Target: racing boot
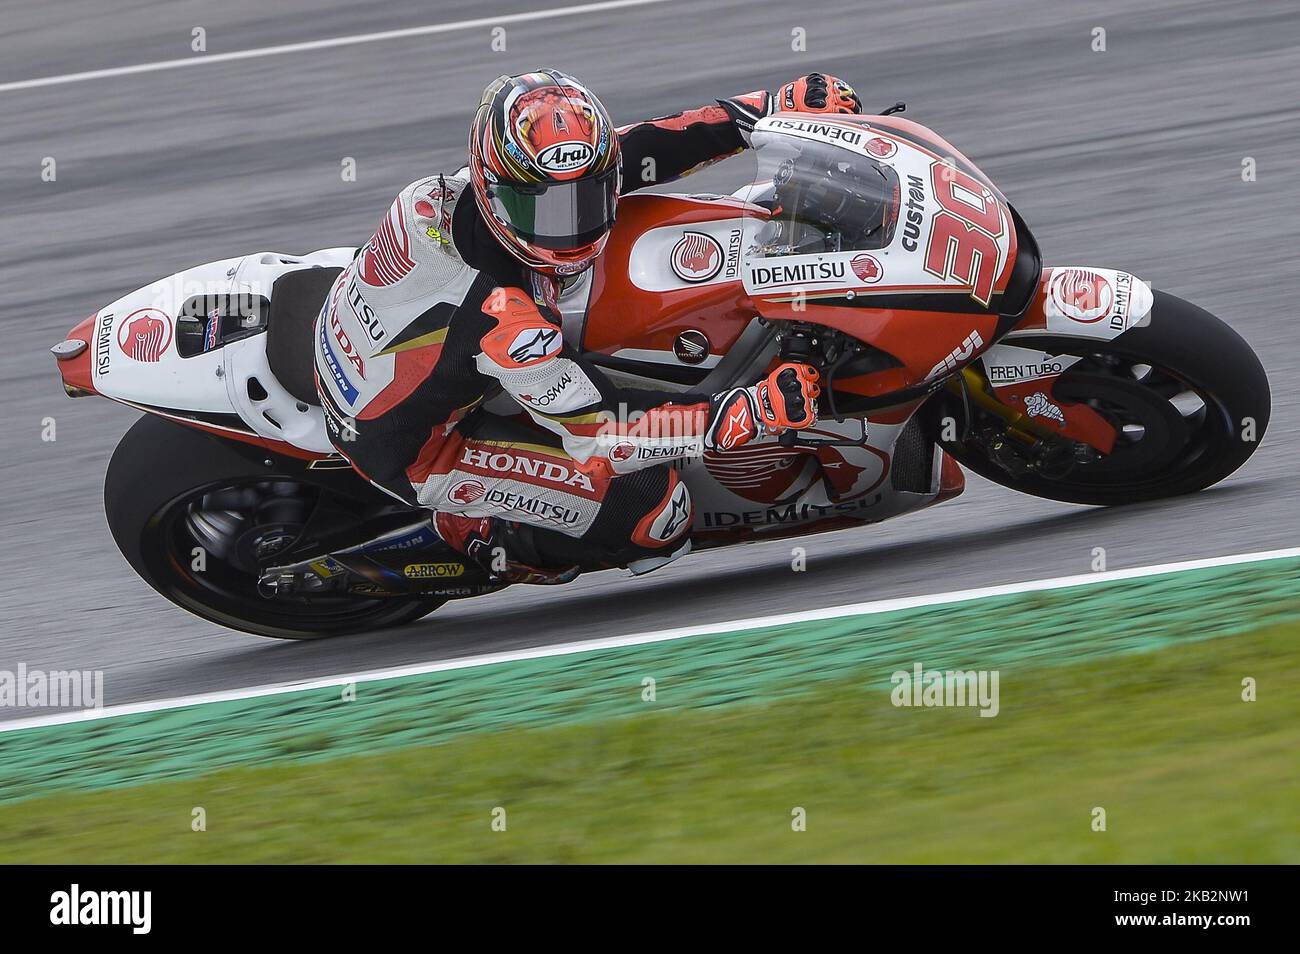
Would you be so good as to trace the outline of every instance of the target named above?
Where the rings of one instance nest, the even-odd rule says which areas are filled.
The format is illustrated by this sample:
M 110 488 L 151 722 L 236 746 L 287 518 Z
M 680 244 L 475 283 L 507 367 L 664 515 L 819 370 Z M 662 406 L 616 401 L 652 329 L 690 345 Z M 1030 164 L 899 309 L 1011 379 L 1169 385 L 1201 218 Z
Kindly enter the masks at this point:
M 494 582 L 542 585 L 556 585 L 570 582 L 580 574 L 580 567 L 576 565 L 559 568 L 544 567 L 532 541 L 531 527 L 488 517 L 471 517 L 438 511 L 434 515 L 434 528 L 444 542 L 479 565 Z

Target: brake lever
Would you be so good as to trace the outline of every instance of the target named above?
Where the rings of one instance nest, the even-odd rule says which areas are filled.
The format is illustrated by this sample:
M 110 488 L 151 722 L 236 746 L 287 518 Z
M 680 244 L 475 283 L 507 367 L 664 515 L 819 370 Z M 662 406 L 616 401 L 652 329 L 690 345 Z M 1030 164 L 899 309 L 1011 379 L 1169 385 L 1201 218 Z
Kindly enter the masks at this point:
M 799 436 L 800 431 L 792 429 L 784 431 L 778 436 L 778 443 L 784 448 L 811 448 L 837 446 L 848 446 L 861 447 L 866 445 L 868 438 L 868 432 L 865 420 L 860 420 L 862 431 L 861 437 L 856 439 L 849 438 L 837 439 L 813 439 L 803 438 Z
M 906 108 L 906 103 L 902 101 L 899 101 L 878 114 L 880 116 L 886 116 L 903 112 Z

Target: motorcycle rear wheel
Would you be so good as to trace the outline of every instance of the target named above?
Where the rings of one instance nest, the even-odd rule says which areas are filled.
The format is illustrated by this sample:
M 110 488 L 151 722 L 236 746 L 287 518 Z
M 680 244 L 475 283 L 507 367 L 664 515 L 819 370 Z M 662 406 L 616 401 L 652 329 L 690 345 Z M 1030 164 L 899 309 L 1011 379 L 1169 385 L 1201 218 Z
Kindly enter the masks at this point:
M 324 595 L 265 598 L 258 593 L 258 563 L 273 555 L 277 543 L 288 544 L 320 493 L 338 492 L 307 472 L 299 462 L 255 449 L 252 453 L 189 427 L 148 414 L 135 423 L 116 446 L 105 480 L 105 512 L 114 540 L 136 573 L 158 593 L 182 608 L 210 622 L 252 634 L 286 639 L 314 639 L 402 625 L 421 618 L 445 602 L 437 599 L 365 598 L 352 595 Z M 366 487 L 357 477 L 356 490 L 364 494 Z

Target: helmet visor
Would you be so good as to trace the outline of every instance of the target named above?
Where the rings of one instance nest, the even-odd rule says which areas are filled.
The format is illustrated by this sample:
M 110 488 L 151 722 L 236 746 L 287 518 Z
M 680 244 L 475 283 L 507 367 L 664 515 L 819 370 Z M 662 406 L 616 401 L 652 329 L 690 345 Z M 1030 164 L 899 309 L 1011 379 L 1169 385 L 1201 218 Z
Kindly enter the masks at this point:
M 517 238 L 542 248 L 559 251 L 576 249 L 591 244 L 607 233 L 614 223 L 618 186 L 618 167 L 596 175 L 559 183 L 488 183 L 487 192 L 494 214 Z

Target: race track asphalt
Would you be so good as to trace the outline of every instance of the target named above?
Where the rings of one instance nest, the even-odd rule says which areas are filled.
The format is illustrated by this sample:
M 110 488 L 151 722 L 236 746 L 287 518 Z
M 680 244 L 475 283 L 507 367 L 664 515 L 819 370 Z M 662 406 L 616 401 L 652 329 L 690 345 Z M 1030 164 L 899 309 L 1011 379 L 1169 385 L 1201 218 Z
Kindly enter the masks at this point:
M 488 27 L 0 93 L 0 388 L 4 485 L 0 495 L 0 668 L 104 669 L 107 703 L 119 703 L 842 603 L 1087 572 L 1099 546 L 1113 568 L 1296 545 L 1300 525 L 1296 441 L 1300 435 L 1295 250 L 1300 244 L 1300 17 L 1292 0 L 1103 2 L 846 0 L 809 4 L 675 1 L 507 25 L 505 52 L 493 52 Z M 64 398 L 48 349 L 78 320 L 124 292 L 191 264 L 257 250 L 296 252 L 364 241 L 394 194 L 416 176 L 460 166 L 468 120 L 482 86 L 495 75 L 543 65 L 569 69 L 596 89 L 620 119 L 663 113 L 822 69 L 850 79 L 873 109 L 906 99 L 909 116 L 938 130 L 989 172 L 1033 227 L 1049 263 L 1121 266 L 1224 317 L 1259 350 L 1274 385 L 1274 417 L 1264 447 L 1235 477 L 1197 497 L 1106 511 L 1033 500 L 971 478 L 965 497 L 886 525 L 806 539 L 807 572 L 790 572 L 790 542 L 773 542 L 691 556 L 647 578 L 594 574 L 561 591 L 527 587 L 452 606 L 401 630 L 315 643 L 283 643 L 229 632 L 180 612 L 136 579 L 114 547 L 102 517 L 101 485 L 109 454 L 135 413 L 105 401 Z M 86 0 L 36 4 L 0 2 L 0 83 L 190 56 L 191 30 L 204 27 L 209 54 L 539 9 L 514 0 L 440 2 L 139 2 L 117 10 Z M 742 156 L 695 176 L 687 192 L 739 186 L 747 170 Z M 56 159 L 57 181 L 41 181 L 43 158 Z M 343 157 L 356 159 L 357 181 L 341 179 Z M 1256 160 L 1257 181 L 1242 181 L 1243 158 Z M 807 52 L 791 50 L 794 29 L 806 30 Z M 53 417 L 57 440 L 42 441 L 44 420 Z M 1105 30 L 1106 51 L 1093 50 L 1095 29 Z

